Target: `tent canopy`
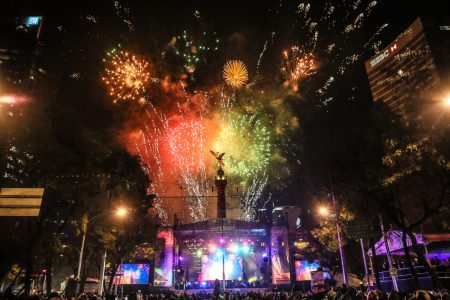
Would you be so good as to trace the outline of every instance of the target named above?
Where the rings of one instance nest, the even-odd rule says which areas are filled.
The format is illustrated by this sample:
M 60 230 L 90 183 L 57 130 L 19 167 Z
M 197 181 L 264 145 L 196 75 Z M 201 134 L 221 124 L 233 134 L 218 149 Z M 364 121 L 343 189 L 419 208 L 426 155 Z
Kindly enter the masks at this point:
M 403 254 L 402 231 L 398 230 L 390 230 L 386 233 L 389 249 L 392 254 Z M 425 244 L 427 245 L 432 243 L 446 241 L 450 241 L 450 233 L 435 234 L 437 233 L 428 233 L 424 234 L 414 233 L 418 245 Z M 387 251 L 383 236 L 379 240 L 375 245 L 376 255 L 386 255 Z M 406 239 L 408 247 L 413 246 L 410 239 L 407 235 Z M 372 256 L 372 251 L 370 250 L 367 252 L 369 256 Z

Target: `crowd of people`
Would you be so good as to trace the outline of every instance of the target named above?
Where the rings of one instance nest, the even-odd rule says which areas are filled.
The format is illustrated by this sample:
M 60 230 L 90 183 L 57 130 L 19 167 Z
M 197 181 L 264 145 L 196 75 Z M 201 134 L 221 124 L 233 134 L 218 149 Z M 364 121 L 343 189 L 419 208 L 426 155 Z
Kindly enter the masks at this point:
M 432 291 L 418 290 L 414 292 L 408 293 L 393 292 L 385 293 L 379 290 L 364 291 L 354 288 L 346 288 L 345 286 L 335 290 L 331 290 L 316 294 L 299 290 L 294 287 L 291 291 L 279 291 L 275 290 L 259 291 L 223 291 L 215 289 L 211 292 L 203 291 L 191 293 L 172 291 L 167 290 L 156 293 L 156 292 L 145 295 L 141 293 L 134 293 L 126 296 L 123 300 L 450 300 L 450 295 L 446 290 L 438 291 Z M 104 298 L 93 294 L 83 294 L 76 298 L 67 298 L 56 293 L 52 293 L 46 297 L 40 297 L 36 295 L 31 296 L 26 300 L 117 300 L 120 298 L 113 296 Z M 0 294 L 0 299 L 10 299 L 14 300 L 19 298 L 10 298 Z
M 430 259 L 430 265 L 434 267 L 436 269 L 442 270 L 449 269 L 450 267 L 450 258 L 446 260 L 447 259 L 442 259 L 442 260 L 437 257 L 434 257 Z M 396 261 L 394 259 L 393 266 L 398 269 L 402 269 L 409 268 L 404 260 L 400 260 Z M 387 261 L 383 261 L 382 268 L 385 272 L 389 270 L 389 265 Z M 415 268 L 420 266 L 420 264 L 417 258 L 416 258 L 412 260 L 412 264 Z

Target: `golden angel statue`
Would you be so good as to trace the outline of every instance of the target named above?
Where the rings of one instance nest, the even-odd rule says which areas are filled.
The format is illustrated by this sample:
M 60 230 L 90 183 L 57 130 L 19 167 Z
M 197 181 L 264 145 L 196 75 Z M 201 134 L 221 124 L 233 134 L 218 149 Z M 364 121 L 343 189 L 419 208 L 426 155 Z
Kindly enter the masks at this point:
M 210 150 L 210 153 L 216 158 L 218 166 L 220 169 L 224 166 L 223 157 L 226 154 L 224 153 L 216 152 L 212 150 Z

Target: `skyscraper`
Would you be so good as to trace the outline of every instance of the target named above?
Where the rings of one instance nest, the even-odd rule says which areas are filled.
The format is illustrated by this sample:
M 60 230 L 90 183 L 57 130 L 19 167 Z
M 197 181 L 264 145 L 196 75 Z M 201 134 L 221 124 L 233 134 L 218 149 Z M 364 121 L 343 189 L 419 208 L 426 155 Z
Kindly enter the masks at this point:
M 2 37 L 0 44 L 0 73 L 3 79 L 1 83 L 3 90 L 11 89 L 11 92 L 17 92 L 29 88 L 29 81 L 34 79 L 34 74 L 36 71 L 36 58 L 39 48 L 38 42 L 42 27 L 42 22 L 43 18 L 40 16 L 29 16 L 29 17 L 10 19 L 0 19 L 0 33 Z
M 19 126 L 23 126 L 23 109 L 19 102 L 26 101 L 33 94 L 31 90 L 33 82 L 35 81 L 37 70 L 44 70 L 38 67 L 37 60 L 40 48 L 39 41 L 39 37 L 42 26 L 42 17 L 38 16 L 32 16 L 21 18 L 0 18 L 0 25 L 0 75 L 0 124 L 2 129 L 0 133 L 0 167 L 3 184 L 10 185 L 14 182 L 19 182 L 28 176 L 25 165 L 31 158 L 29 151 L 25 146 L 19 147 L 17 141 L 17 136 L 12 129 L 17 132 Z
M 420 18 L 417 18 L 412 24 L 391 43 L 373 57 L 366 61 L 365 65 L 374 102 L 382 101 L 395 112 L 404 116 L 407 115 L 408 105 L 413 97 L 419 97 L 438 84 L 439 80 L 439 74 Z

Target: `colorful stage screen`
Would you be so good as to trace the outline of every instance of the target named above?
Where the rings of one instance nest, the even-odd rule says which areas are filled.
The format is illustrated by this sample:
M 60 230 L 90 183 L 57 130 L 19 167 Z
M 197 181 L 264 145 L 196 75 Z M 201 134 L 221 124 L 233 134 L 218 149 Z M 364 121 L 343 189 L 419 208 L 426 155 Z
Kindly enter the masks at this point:
M 121 264 L 118 269 L 116 278 L 118 284 L 149 284 L 149 278 L 150 264 Z
M 267 246 L 268 242 L 266 238 L 261 239 L 256 237 L 255 239 L 244 238 L 232 240 L 232 239 L 221 238 L 205 240 L 201 239 L 186 240 L 179 249 L 178 256 L 178 265 L 181 275 L 176 279 L 180 282 L 184 281 L 188 283 L 192 286 L 199 286 L 199 288 L 210 287 L 215 279 L 222 280 L 224 270 L 225 280 L 245 285 L 258 285 L 265 284 L 268 279 L 270 273 L 269 266 L 270 266 Z
M 211 281 L 217 279 L 222 279 L 223 275 L 223 267 L 222 252 L 219 251 L 214 254 L 207 255 L 203 255 L 201 260 L 202 264 L 201 272 L 203 281 Z M 242 257 L 232 253 L 227 253 L 224 258 L 225 270 L 225 280 L 242 280 L 243 273 L 242 262 Z
M 161 287 L 172 287 L 172 275 L 173 253 L 174 239 L 172 230 L 164 229 L 159 229 L 157 232 L 157 244 L 155 256 L 154 284 L 154 286 Z
M 277 226 L 273 226 L 271 230 L 271 240 L 272 248 L 271 246 L 272 264 L 272 284 L 290 284 L 290 270 L 289 259 L 288 236 L 287 227 Z
M 315 261 L 309 262 L 306 260 L 302 260 L 298 261 L 295 261 L 295 267 L 296 281 L 307 281 L 311 280 L 311 271 L 315 271 L 318 269 L 319 265 L 319 261 Z

